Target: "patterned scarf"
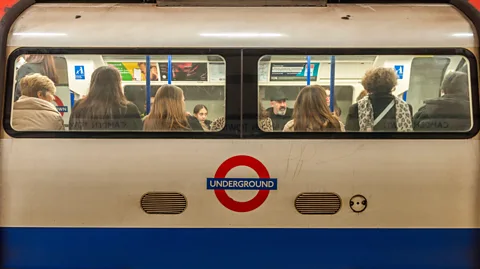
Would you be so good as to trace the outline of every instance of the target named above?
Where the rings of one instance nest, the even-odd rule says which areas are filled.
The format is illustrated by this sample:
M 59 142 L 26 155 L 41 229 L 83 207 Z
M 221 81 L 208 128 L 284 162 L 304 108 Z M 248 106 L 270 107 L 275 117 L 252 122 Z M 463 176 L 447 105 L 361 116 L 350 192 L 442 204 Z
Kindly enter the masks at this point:
M 401 99 L 393 95 L 394 99 L 396 112 L 396 124 L 398 132 L 402 132 L 413 131 L 412 117 L 409 108 L 408 104 Z M 358 101 L 358 110 L 360 130 L 364 132 L 366 131 L 371 132 L 373 129 L 374 119 L 373 108 L 370 100 L 368 95 Z

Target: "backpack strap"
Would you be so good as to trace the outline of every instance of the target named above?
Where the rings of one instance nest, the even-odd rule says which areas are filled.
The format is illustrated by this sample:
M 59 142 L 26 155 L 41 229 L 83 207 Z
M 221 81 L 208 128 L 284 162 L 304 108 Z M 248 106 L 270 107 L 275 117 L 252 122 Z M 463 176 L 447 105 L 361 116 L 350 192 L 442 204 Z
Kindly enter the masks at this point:
M 389 104 L 382 112 L 374 121 L 373 126 L 376 126 L 385 116 L 393 107 L 395 103 L 395 100 L 392 100 Z

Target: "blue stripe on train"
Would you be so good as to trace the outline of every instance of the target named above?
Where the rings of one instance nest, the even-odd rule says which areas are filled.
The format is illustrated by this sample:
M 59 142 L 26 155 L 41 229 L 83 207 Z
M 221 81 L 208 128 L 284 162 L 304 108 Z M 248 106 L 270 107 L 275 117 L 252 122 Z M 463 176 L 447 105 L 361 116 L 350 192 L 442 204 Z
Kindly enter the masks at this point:
M 1 228 L 4 255 L 2 268 L 29 269 L 33 268 L 44 269 L 116 269 L 120 268 L 139 269 L 167 268 L 250 269 L 308 268 L 337 269 L 353 268 L 358 269 L 400 269 L 429 268 L 441 269 L 445 268 L 460 269 L 476 267 L 476 240 L 480 230 L 472 229 L 321 229 L 239 228 L 234 229 L 220 228 L 34 228 Z

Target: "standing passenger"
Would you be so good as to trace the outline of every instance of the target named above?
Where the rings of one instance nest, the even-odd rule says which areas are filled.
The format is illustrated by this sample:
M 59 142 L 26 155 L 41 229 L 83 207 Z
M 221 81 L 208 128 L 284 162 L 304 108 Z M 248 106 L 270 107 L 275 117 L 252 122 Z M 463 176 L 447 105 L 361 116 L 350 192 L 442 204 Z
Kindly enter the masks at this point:
M 203 129 L 199 121 L 194 117 L 187 114 L 185 107 L 184 95 L 182 89 L 173 85 L 163 85 L 156 93 L 153 107 L 149 115 L 144 118 L 144 124 L 143 129 L 146 131 L 186 131 L 195 130 L 202 131 Z
M 15 88 L 14 101 L 16 101 L 20 98 L 21 94 L 20 84 L 19 81 L 24 77 L 29 74 L 37 73 L 48 77 L 54 84 L 58 84 L 58 77 L 55 66 L 54 59 L 53 55 L 41 55 L 34 54 L 30 55 L 25 55 L 24 58 L 26 63 L 21 66 L 18 70 L 16 77 L 16 84 Z
M 392 68 L 377 67 L 366 72 L 365 76 L 362 80 L 362 84 L 368 95 L 364 97 L 350 107 L 346 122 L 346 129 L 349 131 L 397 131 L 401 132 L 413 130 L 412 125 L 412 107 L 401 99 L 393 95 L 392 92 L 397 84 L 397 76 L 395 72 Z
M 121 81 L 121 76 L 118 70 L 110 66 L 103 66 L 98 68 L 93 72 L 88 93 L 86 97 L 76 102 L 71 112 L 69 125 L 71 130 L 142 130 L 142 123 L 140 113 L 136 105 L 127 100 L 122 90 Z
M 21 79 L 19 83 L 22 90 L 22 94 L 18 101 L 13 104 L 12 127 L 18 131 L 45 131 L 64 130 L 64 122 L 61 115 L 52 103 L 54 101 L 56 89 L 54 84 L 48 77 L 38 74 L 30 74 Z
M 285 132 L 326 132 L 330 131 L 337 132 L 344 131 L 341 123 L 335 115 L 331 113 L 327 101 L 327 94 L 324 88 L 317 85 L 313 85 L 302 88 L 296 100 L 293 111 L 293 119 L 286 124 L 283 130 Z

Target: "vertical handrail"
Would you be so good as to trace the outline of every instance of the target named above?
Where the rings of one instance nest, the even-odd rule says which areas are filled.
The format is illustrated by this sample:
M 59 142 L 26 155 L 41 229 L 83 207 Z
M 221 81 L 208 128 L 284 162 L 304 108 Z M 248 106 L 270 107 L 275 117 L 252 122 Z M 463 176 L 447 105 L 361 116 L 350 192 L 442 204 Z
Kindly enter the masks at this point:
M 403 101 L 405 101 L 406 103 L 407 99 L 407 91 L 404 92 L 402 98 L 403 96 Z
M 306 69 L 307 73 L 307 85 L 308 87 L 311 83 L 311 76 L 310 78 L 311 71 L 310 64 L 311 60 L 311 56 L 307 56 L 307 71 Z
M 335 65 L 336 59 L 334 55 L 332 55 L 331 57 L 331 61 L 330 80 L 330 108 L 331 112 L 334 112 L 335 106 L 334 108 L 335 100 L 335 89 L 334 91 L 335 83 Z
M 172 82 L 172 56 L 170 55 L 168 55 L 168 84 L 171 84 Z
M 148 115 L 150 112 L 151 104 L 150 100 L 151 92 L 151 69 L 151 60 L 149 55 L 147 55 L 146 58 L 146 114 Z
M 70 106 L 70 111 L 72 111 L 75 103 L 75 94 L 71 89 L 70 92 L 70 102 L 71 108 Z

